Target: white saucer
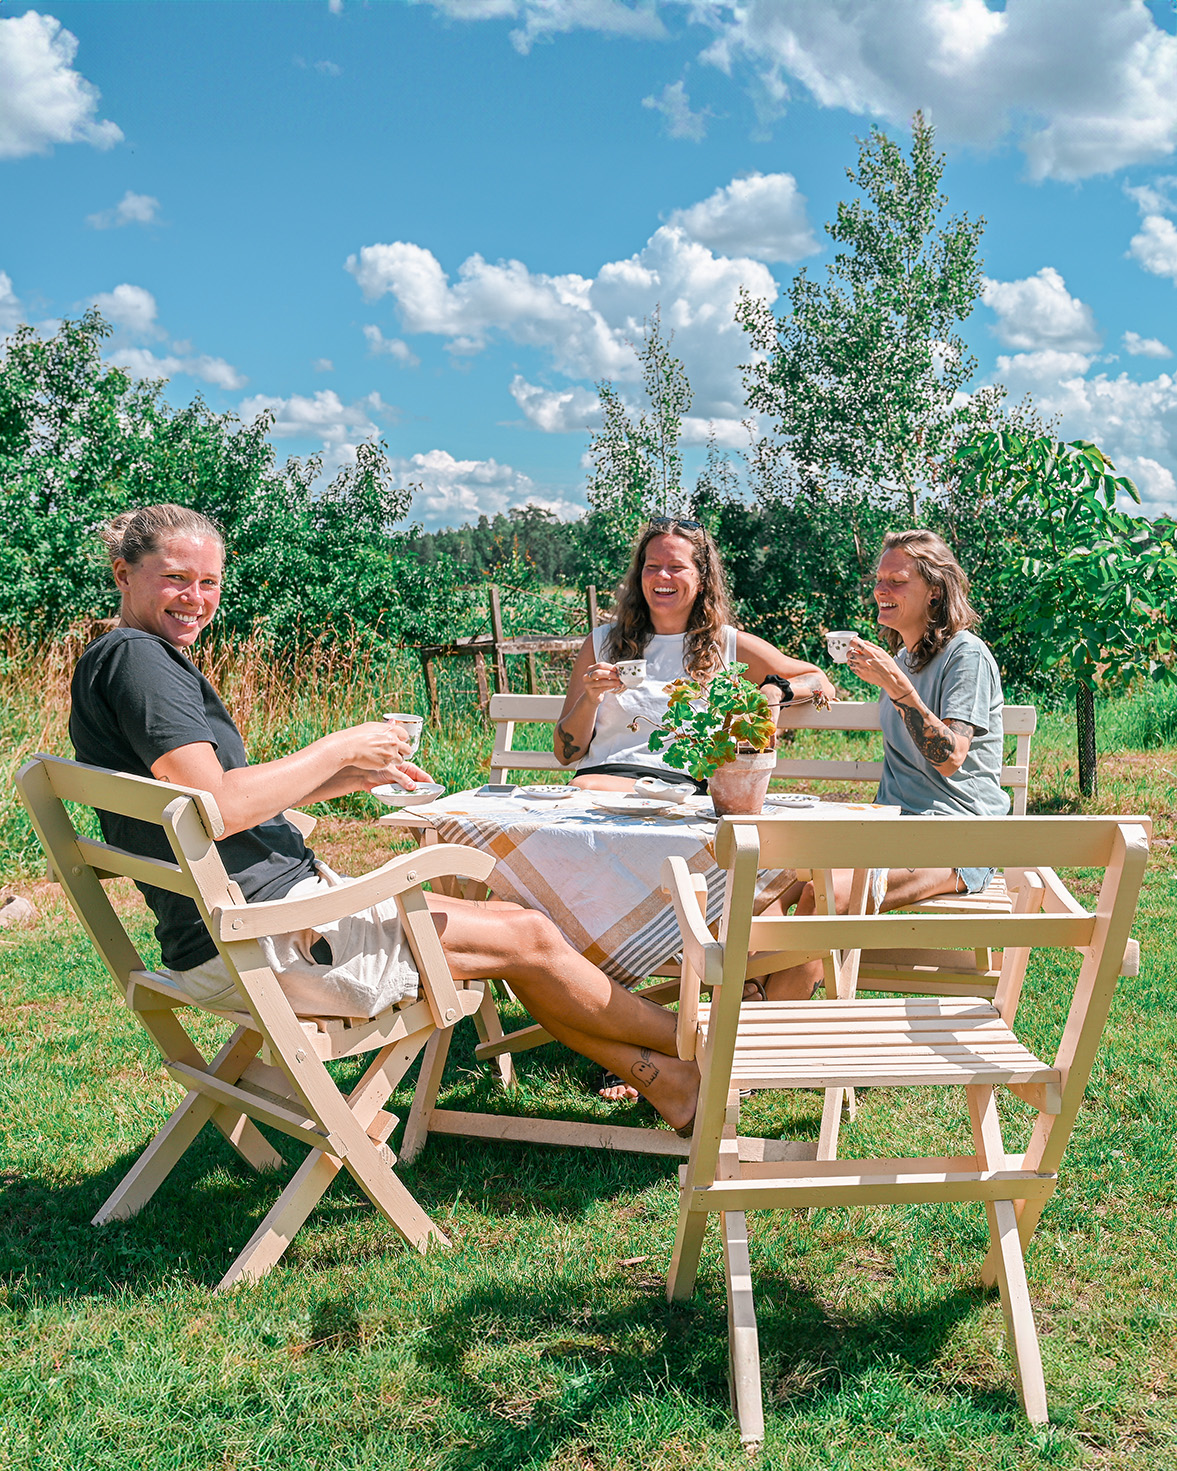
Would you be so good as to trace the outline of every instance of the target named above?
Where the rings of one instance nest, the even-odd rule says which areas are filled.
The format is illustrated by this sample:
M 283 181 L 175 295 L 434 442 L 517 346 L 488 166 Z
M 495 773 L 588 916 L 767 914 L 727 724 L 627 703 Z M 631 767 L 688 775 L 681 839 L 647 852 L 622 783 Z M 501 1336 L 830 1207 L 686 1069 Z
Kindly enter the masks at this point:
M 575 795 L 578 790 L 570 785 L 557 785 L 551 784 L 525 786 L 517 789 L 517 795 L 529 800 L 539 800 L 558 801 L 568 799 Z
M 605 794 L 594 797 L 594 805 L 601 810 L 617 815 L 624 815 L 646 817 L 670 812 L 676 809 L 677 804 L 657 799 L 624 794 L 611 797 Z
M 785 793 L 783 794 L 769 794 L 765 799 L 765 805 L 783 808 L 799 809 L 815 807 L 820 804 L 820 798 L 811 795 L 798 793 Z
M 387 784 L 373 788 L 371 794 L 384 804 L 393 807 L 421 805 L 431 802 L 444 794 L 446 789 L 442 784 L 421 782 L 417 784 L 414 790 L 409 791 L 397 785 Z

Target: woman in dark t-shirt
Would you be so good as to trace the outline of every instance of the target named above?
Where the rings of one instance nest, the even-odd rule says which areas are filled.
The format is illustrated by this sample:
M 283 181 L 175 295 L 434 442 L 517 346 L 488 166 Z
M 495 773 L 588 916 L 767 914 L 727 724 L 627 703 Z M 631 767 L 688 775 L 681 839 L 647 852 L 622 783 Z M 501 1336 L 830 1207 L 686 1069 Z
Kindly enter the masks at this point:
M 214 523 L 186 508 L 164 505 L 122 514 L 102 532 L 122 599 L 119 626 L 90 644 L 75 669 L 70 732 L 79 760 L 210 792 L 225 822 L 225 836 L 217 844 L 228 873 L 251 900 L 278 898 L 316 882 L 314 858 L 282 811 L 394 781 L 410 786 L 429 775 L 406 760 L 411 745 L 403 726 L 378 720 L 336 731 L 289 755 L 250 766 L 239 733 L 212 686 L 186 656 L 216 612 L 221 596 L 223 541 Z M 555 1037 L 627 1080 L 677 1129 L 692 1122 L 698 1086 L 697 1066 L 678 1058 L 673 1014 L 622 989 L 571 947 L 546 915 L 501 902 L 476 903 L 429 894 L 425 895 L 452 973 L 460 981 L 492 977 L 508 980 L 535 1020 Z M 143 889 L 156 916 L 164 963 L 182 986 L 186 977 L 204 981 L 220 962 L 215 945 L 191 905 L 187 914 L 158 889 Z M 395 977 L 412 962 L 400 955 L 399 920 L 378 905 L 368 934 Z M 119 845 L 156 856 L 159 831 L 100 814 L 105 836 Z M 330 966 L 346 977 L 366 957 L 336 953 L 342 934 L 329 932 Z M 275 972 L 289 995 L 300 985 L 298 965 L 287 972 L 278 964 Z

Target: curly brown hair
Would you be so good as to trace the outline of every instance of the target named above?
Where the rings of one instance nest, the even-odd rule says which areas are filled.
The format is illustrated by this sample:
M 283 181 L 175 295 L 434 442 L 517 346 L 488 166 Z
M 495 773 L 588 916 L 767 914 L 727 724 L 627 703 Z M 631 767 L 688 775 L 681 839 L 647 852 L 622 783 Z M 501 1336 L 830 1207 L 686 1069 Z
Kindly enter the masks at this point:
M 899 550 L 909 557 L 918 573 L 934 590 L 935 594 L 929 608 L 927 629 L 914 648 L 908 651 L 908 667 L 914 672 L 922 670 L 959 631 L 975 628 L 980 617 L 969 601 L 970 582 L 968 577 L 945 542 L 930 530 L 914 529 L 885 534 L 880 557 L 890 550 Z M 899 633 L 891 628 L 883 628 L 884 640 L 893 656 L 903 644 Z
M 643 592 L 641 579 L 648 545 L 656 536 L 673 535 L 690 542 L 701 588 L 689 616 L 684 649 L 684 672 L 692 678 L 703 681 L 710 679 L 724 664 L 721 628 L 735 623 L 722 561 L 716 544 L 706 529 L 693 523 L 661 520 L 650 523 L 637 540 L 629 568 L 618 589 L 613 625 L 604 647 L 604 657 L 612 662 L 642 657 L 655 631 Z

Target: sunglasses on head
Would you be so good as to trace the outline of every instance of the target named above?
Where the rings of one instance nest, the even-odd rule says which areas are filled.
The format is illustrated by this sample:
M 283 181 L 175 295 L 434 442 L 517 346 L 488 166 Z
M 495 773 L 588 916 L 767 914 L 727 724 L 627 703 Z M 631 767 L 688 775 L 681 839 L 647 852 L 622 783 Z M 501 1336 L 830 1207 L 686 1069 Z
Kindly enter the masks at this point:
M 701 522 L 691 519 L 659 517 L 650 520 L 648 529 L 652 530 L 659 529 L 674 528 L 691 531 L 704 529 Z

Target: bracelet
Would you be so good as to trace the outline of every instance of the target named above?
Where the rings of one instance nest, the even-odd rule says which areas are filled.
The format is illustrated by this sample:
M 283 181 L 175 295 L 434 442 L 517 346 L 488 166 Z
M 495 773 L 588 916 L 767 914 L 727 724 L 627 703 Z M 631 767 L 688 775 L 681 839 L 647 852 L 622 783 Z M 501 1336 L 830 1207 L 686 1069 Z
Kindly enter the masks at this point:
M 781 693 L 781 704 L 788 704 L 794 700 L 794 692 L 788 679 L 777 675 L 770 675 L 761 681 L 760 686 L 762 690 L 767 686 L 776 687 Z

